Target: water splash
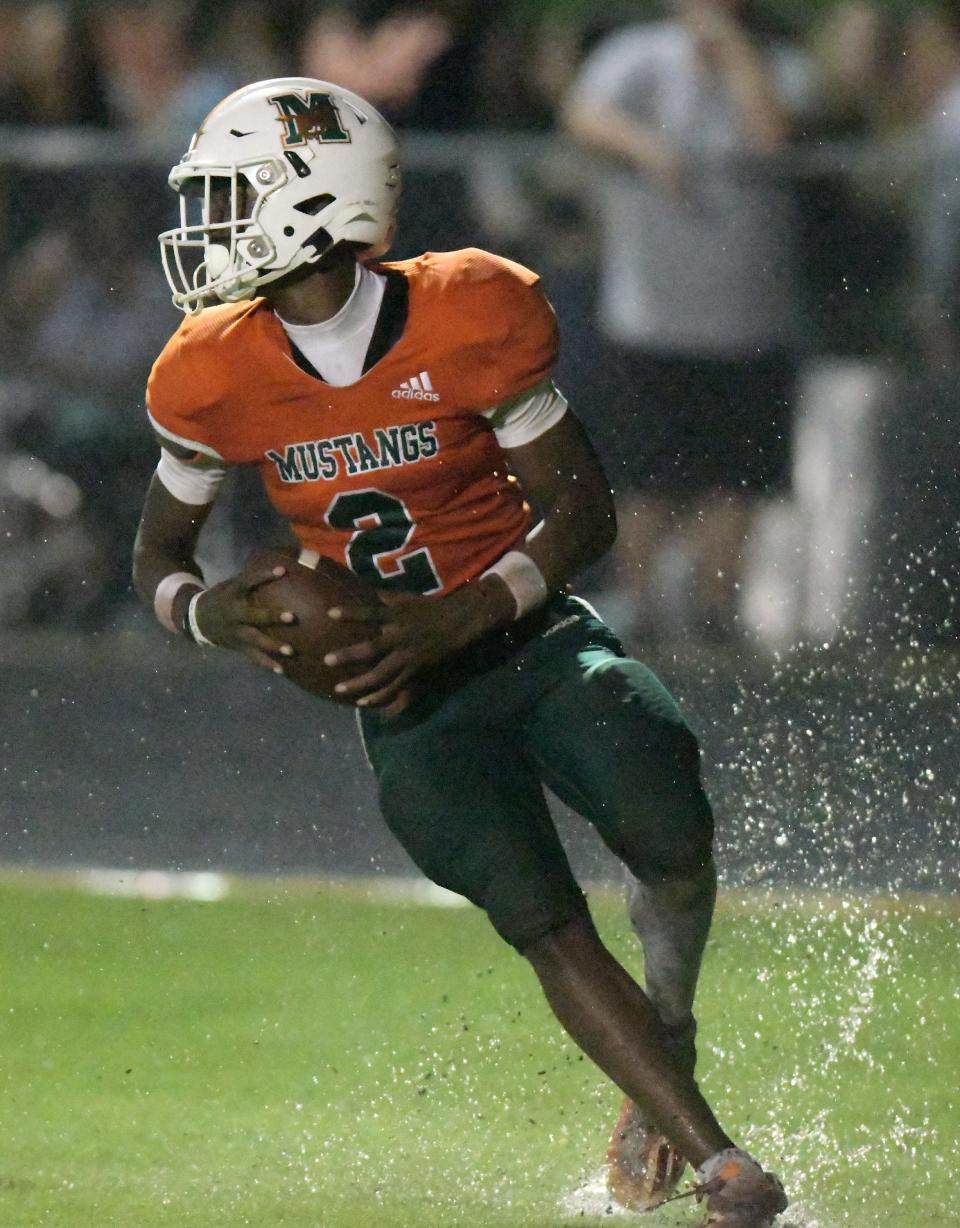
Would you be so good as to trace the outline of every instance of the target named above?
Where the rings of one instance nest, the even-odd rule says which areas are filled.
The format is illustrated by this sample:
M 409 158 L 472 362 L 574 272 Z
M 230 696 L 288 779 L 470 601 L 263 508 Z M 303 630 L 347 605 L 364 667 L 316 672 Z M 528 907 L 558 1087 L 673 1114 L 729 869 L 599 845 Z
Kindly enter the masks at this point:
M 690 1228 L 692 1221 L 690 1209 L 679 1210 L 676 1206 L 668 1205 L 642 1215 L 632 1213 L 612 1202 L 606 1188 L 604 1169 L 600 1168 L 583 1179 L 574 1190 L 564 1195 L 558 1203 L 559 1212 L 566 1218 L 609 1218 L 626 1219 L 638 1225 L 642 1223 L 650 1228 Z M 804 1202 L 798 1201 L 790 1205 L 786 1216 L 778 1223 L 778 1228 L 836 1228 L 831 1221 L 818 1217 L 810 1211 Z M 697 1209 L 697 1214 L 702 1216 L 702 1207 Z

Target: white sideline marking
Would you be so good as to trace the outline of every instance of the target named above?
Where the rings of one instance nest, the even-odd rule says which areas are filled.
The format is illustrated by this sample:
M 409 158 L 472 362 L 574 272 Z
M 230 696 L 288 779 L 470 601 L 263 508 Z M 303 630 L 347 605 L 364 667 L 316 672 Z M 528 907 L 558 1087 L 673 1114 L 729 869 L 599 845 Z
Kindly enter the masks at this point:
M 266 873 L 161 870 L 148 868 L 74 867 L 47 867 L 0 862 L 0 886 L 22 884 L 35 889 L 83 889 L 95 894 L 141 896 L 148 898 L 185 898 L 214 901 L 230 895 L 312 893 L 324 889 L 344 891 L 373 900 L 403 904 L 424 904 L 439 907 L 469 907 L 469 901 L 417 875 L 337 874 L 284 872 Z M 849 892 L 784 888 L 729 887 L 722 884 L 717 906 L 717 916 L 762 915 L 785 908 L 816 916 L 839 907 L 855 909 L 851 915 L 883 918 L 917 912 L 960 919 L 960 897 L 938 892 L 904 892 L 890 895 L 866 889 Z M 614 880 L 582 880 L 581 885 L 589 898 L 620 899 L 624 888 Z
M 373 897 L 383 902 L 414 903 L 426 904 L 443 908 L 453 908 L 470 907 L 470 900 L 424 878 L 394 876 L 381 879 L 362 879 L 365 887 Z
M 177 872 L 152 869 L 136 871 L 91 868 L 76 872 L 79 885 L 90 894 L 139 898 L 152 900 L 179 899 L 214 902 L 225 898 L 231 889 L 226 875 L 214 872 Z
M 305 887 L 348 890 L 369 899 L 385 903 L 426 905 L 441 908 L 468 908 L 471 904 L 466 898 L 421 877 L 360 875 L 320 876 L 233 874 L 209 871 L 177 871 L 148 868 L 144 869 L 96 867 L 45 870 L 40 867 L 0 866 L 0 884 L 14 882 L 79 889 L 89 894 L 154 900 L 179 899 L 207 902 L 215 902 L 237 894 L 247 894 L 250 888 L 297 892 Z

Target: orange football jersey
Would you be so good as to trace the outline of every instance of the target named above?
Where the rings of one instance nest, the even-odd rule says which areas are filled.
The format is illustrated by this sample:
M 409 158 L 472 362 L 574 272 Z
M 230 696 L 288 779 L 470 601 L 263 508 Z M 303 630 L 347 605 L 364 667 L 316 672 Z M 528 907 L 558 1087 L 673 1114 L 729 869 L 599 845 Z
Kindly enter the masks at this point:
M 226 462 L 258 465 L 271 502 L 293 528 L 302 546 L 341 562 L 378 585 L 422 593 L 450 591 L 474 577 L 522 541 L 530 526 L 530 512 L 484 412 L 534 387 L 550 373 L 557 355 L 556 319 L 534 272 L 477 248 L 379 265 L 386 275 L 406 279 L 407 311 L 402 331 L 389 349 L 352 386 L 332 387 L 296 364 L 283 326 L 263 299 L 212 307 L 184 320 L 155 363 L 146 392 L 150 415 L 164 434 Z

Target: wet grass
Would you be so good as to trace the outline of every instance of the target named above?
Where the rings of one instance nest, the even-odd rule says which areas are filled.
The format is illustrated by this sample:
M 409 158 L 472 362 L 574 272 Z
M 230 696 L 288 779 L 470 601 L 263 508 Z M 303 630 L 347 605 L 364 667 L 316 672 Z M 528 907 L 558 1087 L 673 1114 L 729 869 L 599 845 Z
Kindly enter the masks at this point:
M 0 886 L 0 1131 L 0 1228 L 281 1225 L 285 1228 L 591 1227 L 607 1220 L 602 1196 L 575 1190 L 595 1174 L 619 1096 L 559 1033 L 522 961 L 503 949 L 474 911 L 379 902 L 363 892 L 304 884 L 238 889 L 218 903 L 102 898 L 28 881 Z M 702 1084 L 727 1126 L 781 1173 L 798 1203 L 785 1219 L 802 1225 L 925 1228 L 949 1222 L 960 1171 L 957 1149 L 960 994 L 957 910 L 950 902 L 786 896 L 730 896 L 719 914 L 700 997 Z M 621 955 L 636 962 L 618 907 L 601 897 L 597 916 Z M 695 1208 L 684 1202 L 639 1221 L 654 1228 L 696 1223 Z

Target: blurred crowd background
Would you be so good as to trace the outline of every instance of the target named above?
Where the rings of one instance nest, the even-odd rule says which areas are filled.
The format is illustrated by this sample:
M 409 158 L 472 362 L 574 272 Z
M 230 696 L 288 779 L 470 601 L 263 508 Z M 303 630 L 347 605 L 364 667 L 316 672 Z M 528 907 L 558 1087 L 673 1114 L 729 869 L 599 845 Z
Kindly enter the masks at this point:
M 686 641 L 779 648 L 879 624 L 927 642 L 956 642 L 953 593 L 958 561 L 960 406 L 960 3 L 847 0 L 679 0 L 667 4 L 532 0 L 311 3 L 286 0 L 21 0 L 0 5 L 0 626 L 107 629 L 139 618 L 129 585 L 129 559 L 139 506 L 157 456 L 142 410 L 148 368 L 178 321 L 159 264 L 155 236 L 174 216 L 165 175 L 208 110 L 231 89 L 260 78 L 297 73 L 334 81 L 374 101 L 400 128 L 407 153 L 398 255 L 483 245 L 538 269 L 560 317 L 564 349 L 558 381 L 596 439 L 617 490 L 622 524 L 617 555 L 589 581 L 603 612 L 638 642 Z M 239 481 L 211 528 L 210 567 L 227 569 L 270 524 L 255 489 Z

